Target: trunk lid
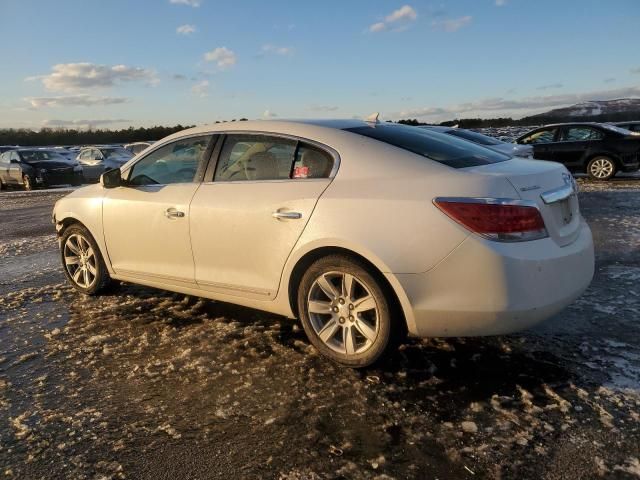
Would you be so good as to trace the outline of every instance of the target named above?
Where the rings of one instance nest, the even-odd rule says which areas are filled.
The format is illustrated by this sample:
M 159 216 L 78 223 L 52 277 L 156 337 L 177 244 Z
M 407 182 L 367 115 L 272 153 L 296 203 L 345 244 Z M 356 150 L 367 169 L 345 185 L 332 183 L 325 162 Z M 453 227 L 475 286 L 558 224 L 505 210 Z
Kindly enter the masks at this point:
M 560 163 L 536 160 L 513 159 L 508 161 L 464 169 L 466 171 L 484 175 L 505 177 L 513 186 L 521 199 L 535 202 L 541 213 L 550 237 L 560 246 L 565 246 L 573 242 L 579 234 L 580 223 L 581 219 L 577 195 L 577 187 L 573 178 L 566 168 Z

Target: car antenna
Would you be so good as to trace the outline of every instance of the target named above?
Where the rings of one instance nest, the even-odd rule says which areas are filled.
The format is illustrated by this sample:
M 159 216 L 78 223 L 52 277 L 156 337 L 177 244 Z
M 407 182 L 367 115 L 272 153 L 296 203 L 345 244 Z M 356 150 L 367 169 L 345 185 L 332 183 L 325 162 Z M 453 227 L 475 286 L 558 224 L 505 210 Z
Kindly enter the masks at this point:
M 370 115 L 366 118 L 366 122 L 371 123 L 380 123 L 379 121 L 379 117 L 380 113 L 378 112 L 376 112 Z

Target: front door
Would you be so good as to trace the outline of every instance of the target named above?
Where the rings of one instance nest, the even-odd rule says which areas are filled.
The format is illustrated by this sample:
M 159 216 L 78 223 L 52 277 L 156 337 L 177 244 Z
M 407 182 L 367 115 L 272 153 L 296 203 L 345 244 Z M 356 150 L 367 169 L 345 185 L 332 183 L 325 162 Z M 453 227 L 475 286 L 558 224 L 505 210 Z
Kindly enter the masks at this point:
M 103 206 L 103 225 L 108 254 L 114 271 L 118 274 L 178 285 L 189 285 L 194 283 L 194 265 L 191 250 L 189 226 L 191 212 L 190 207 L 191 201 L 200 183 L 203 169 L 210 151 L 211 135 L 186 138 L 167 144 L 145 155 L 123 174 L 127 181 L 127 185 L 106 191 Z
M 319 197 L 329 184 L 334 157 L 324 149 L 290 139 L 256 134 L 246 135 L 227 135 L 223 145 L 213 181 L 205 182 L 196 193 L 191 205 L 191 236 L 197 284 L 201 288 L 226 294 L 267 300 L 275 297 L 285 262 L 308 222 Z
M 555 141 L 558 129 L 554 127 L 546 128 L 537 130 L 532 133 L 518 142 L 522 144 L 532 145 L 534 150 L 534 158 L 541 160 L 554 160 Z

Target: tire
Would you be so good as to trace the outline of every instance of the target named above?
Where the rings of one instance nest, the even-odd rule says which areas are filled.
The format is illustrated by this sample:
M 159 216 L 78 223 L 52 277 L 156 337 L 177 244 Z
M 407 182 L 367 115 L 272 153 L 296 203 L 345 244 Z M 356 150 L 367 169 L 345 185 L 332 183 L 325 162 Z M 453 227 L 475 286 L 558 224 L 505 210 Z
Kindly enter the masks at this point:
M 33 190 L 33 185 L 30 176 L 25 174 L 24 176 L 23 174 L 23 186 L 26 191 L 30 191 Z
M 601 181 L 606 181 L 611 179 L 617 173 L 617 167 L 615 161 L 609 157 L 605 156 L 598 156 L 593 158 L 588 162 L 587 169 L 587 173 L 591 179 Z
M 302 277 L 297 299 L 301 322 L 310 341 L 320 353 L 340 365 L 358 368 L 366 367 L 381 359 L 393 342 L 392 338 L 399 338 L 400 326 L 392 323 L 391 304 L 383 286 L 363 263 L 344 255 L 330 255 L 314 262 Z M 350 292 L 346 291 L 345 285 L 351 285 Z
M 94 295 L 106 289 L 111 281 L 102 256 L 98 246 L 91 234 L 86 228 L 78 224 L 74 224 L 64 230 L 61 237 L 60 250 L 62 264 L 65 275 L 73 287 L 80 292 L 87 295 Z

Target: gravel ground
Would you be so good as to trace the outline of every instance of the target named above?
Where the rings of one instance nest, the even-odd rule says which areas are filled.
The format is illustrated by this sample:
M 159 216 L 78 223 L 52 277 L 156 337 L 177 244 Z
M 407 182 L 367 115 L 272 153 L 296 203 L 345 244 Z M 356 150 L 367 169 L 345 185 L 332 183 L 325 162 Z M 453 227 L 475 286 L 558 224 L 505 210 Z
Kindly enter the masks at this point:
M 65 284 L 49 219 L 52 203 L 65 192 L 0 193 L 0 478 L 121 478 L 144 479 L 207 478 L 355 479 L 366 478 L 488 478 L 575 479 L 640 478 L 640 178 L 631 177 L 599 185 L 580 179 L 582 209 L 595 234 L 598 270 L 592 285 L 581 299 L 541 327 L 521 334 L 492 338 L 411 340 L 379 368 L 360 371 L 339 368 L 320 357 L 309 345 L 300 327 L 293 321 L 249 309 L 126 284 L 101 297 L 84 298 Z

